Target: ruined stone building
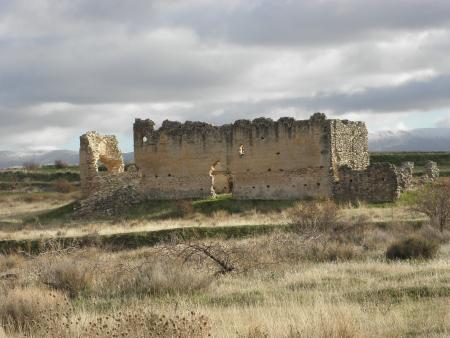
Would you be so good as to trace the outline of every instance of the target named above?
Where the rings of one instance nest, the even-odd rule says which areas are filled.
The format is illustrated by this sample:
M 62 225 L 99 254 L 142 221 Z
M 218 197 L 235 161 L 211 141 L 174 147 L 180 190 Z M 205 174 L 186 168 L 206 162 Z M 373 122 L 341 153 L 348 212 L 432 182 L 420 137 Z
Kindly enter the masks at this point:
M 251 120 L 239 120 L 233 123 L 220 126 L 199 122 L 181 122 L 164 121 L 158 130 L 153 121 L 136 119 L 134 125 L 134 168 L 125 172 L 121 154 L 115 136 L 102 136 L 92 131 L 80 137 L 80 166 L 82 193 L 87 206 L 96 205 L 108 209 L 112 205 L 125 205 L 133 200 L 152 199 L 172 199 L 203 198 L 220 193 L 231 193 L 235 199 L 284 199 L 333 198 L 349 200 L 390 201 L 395 200 L 408 183 L 408 168 L 400 168 L 388 163 L 369 165 L 368 134 L 364 123 L 345 120 L 327 119 L 324 114 L 316 113 L 308 120 L 296 120 L 292 118 L 281 118 L 276 121 L 266 118 Z M 109 170 L 105 172 L 98 171 L 100 162 Z

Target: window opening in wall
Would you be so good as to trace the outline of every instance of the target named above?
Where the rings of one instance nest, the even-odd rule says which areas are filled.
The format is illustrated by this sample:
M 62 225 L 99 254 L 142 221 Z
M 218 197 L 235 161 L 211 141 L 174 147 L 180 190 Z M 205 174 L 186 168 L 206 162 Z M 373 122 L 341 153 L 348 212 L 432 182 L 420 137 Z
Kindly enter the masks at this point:
M 266 171 L 270 172 L 271 170 L 271 168 L 267 168 L 269 169 Z
M 123 171 L 123 163 L 121 159 L 112 158 L 106 155 L 101 155 L 97 158 L 99 159 L 96 161 L 96 168 L 98 172 L 104 172 L 117 173 L 121 172 L 122 169 Z
M 243 144 L 240 144 L 239 149 L 239 156 L 242 157 L 245 155 L 244 146 Z
M 268 188 L 270 188 L 270 185 L 265 186 Z
M 276 155 L 280 155 L 280 152 L 276 152 Z
M 96 164 L 97 168 L 97 171 L 100 172 L 107 172 L 109 171 L 107 165 L 105 164 L 100 160 L 98 160 Z

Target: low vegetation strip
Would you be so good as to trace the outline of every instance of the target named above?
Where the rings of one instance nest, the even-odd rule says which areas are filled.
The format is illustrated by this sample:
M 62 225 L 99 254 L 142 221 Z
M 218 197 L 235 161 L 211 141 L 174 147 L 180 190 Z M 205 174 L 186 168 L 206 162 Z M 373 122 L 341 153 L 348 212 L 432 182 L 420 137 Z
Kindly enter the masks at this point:
M 403 162 L 408 162 L 406 161 L 414 162 L 416 166 L 425 166 L 426 161 L 430 160 L 436 162 L 441 166 L 450 166 L 450 152 L 373 152 L 369 154 L 371 163 L 385 162 L 389 162 L 399 166 Z
M 6 171 L 0 171 L 0 182 L 49 182 L 54 181 L 60 179 L 65 179 L 71 182 L 75 182 L 80 180 L 79 173 L 70 170 L 66 171 L 37 171 L 17 170 L 8 170 Z
M 292 224 L 281 225 L 279 224 L 260 225 L 217 226 L 207 227 L 188 227 L 147 231 L 118 233 L 114 234 L 74 236 L 41 238 L 17 240 L 0 240 L 0 253 L 20 252 L 20 251 L 32 254 L 36 254 L 47 250 L 55 246 L 59 249 L 78 247 L 99 247 L 111 250 L 125 250 L 153 246 L 179 238 L 186 240 L 203 239 L 219 239 L 226 240 L 243 238 L 272 233 L 276 231 L 290 232 L 295 230 L 296 225 Z M 399 222 L 414 230 L 424 225 L 427 221 L 415 220 Z M 389 227 L 390 222 L 379 221 L 374 223 L 377 227 L 381 229 Z
M 109 235 L 90 235 L 75 237 L 64 237 L 41 239 L 13 240 L 0 240 L 0 252 L 4 253 L 17 252 L 25 252 L 31 254 L 36 254 L 47 250 L 52 247 L 56 247 L 60 249 L 75 247 L 87 247 L 96 246 L 111 250 L 134 249 L 147 246 L 152 246 L 172 240 L 175 238 L 182 238 L 186 240 L 193 239 L 218 238 L 227 240 L 232 239 L 241 238 L 270 233 L 276 230 L 289 231 L 292 227 L 279 225 L 248 225 L 244 226 L 201 227 L 192 227 L 168 229 L 154 231 L 122 233 Z

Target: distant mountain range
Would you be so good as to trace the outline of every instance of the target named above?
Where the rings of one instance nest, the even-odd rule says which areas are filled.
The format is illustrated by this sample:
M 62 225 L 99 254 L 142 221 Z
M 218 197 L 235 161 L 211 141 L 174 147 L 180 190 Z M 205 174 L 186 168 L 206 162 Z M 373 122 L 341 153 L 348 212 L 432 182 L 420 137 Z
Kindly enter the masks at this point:
M 436 151 L 450 151 L 450 128 L 423 128 L 404 131 L 382 131 L 369 134 L 369 150 L 372 151 Z M 77 165 L 79 160 L 78 151 L 66 150 L 54 150 L 50 151 L 0 151 L 0 168 L 20 167 L 26 162 L 34 162 L 42 165 L 53 164 L 55 160 L 61 160 L 66 162 L 71 165 Z M 126 163 L 134 162 L 134 152 L 124 153 L 124 159 Z
M 79 156 L 78 151 L 68 150 L 54 150 L 50 151 L 0 151 L 0 168 L 21 167 L 24 163 L 29 162 L 36 163 L 42 165 L 54 164 L 55 160 L 61 160 L 65 162 L 70 165 L 77 165 L 79 161 Z M 125 163 L 133 162 L 134 158 L 134 154 L 132 153 L 123 153 Z
M 420 152 L 437 151 L 450 151 L 450 128 L 422 128 L 420 129 L 394 131 L 382 131 L 369 134 L 369 151 L 416 151 Z

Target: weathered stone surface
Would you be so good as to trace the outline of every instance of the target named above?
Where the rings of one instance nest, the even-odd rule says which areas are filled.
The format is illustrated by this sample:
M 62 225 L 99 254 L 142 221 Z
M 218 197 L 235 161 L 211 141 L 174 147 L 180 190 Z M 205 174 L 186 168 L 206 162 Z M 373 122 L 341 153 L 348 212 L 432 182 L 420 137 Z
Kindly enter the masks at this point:
M 339 180 L 336 182 L 334 191 L 336 198 L 340 199 L 353 201 L 362 200 L 373 202 L 381 202 L 392 201 L 399 197 L 401 191 L 400 178 L 396 166 L 389 163 L 375 163 L 362 170 L 353 170 L 347 166 L 343 166 L 339 168 Z
M 399 183 L 401 192 L 406 191 L 410 189 L 414 186 L 413 173 L 414 166 L 414 162 L 403 162 L 399 168 L 397 168 L 397 172 L 399 177 Z
M 137 119 L 134 125 L 134 140 L 135 162 L 143 176 L 143 181 L 154 193 L 155 198 L 178 198 L 182 196 L 197 198 L 208 196 L 211 191 L 210 173 L 214 178 L 213 186 L 217 193 L 231 191 L 236 199 L 287 199 L 311 197 L 329 197 L 332 193 L 332 187 L 339 166 L 345 164 L 357 170 L 368 166 L 367 133 L 365 125 L 360 122 L 329 120 L 322 113 L 316 113 L 308 120 L 299 121 L 292 118 L 280 118 L 277 122 L 267 118 L 259 118 L 252 121 L 240 120 L 228 125 L 216 126 L 200 122 L 189 122 L 184 123 L 164 121 L 160 129 L 155 130 L 153 121 Z M 220 167 L 210 171 L 219 162 Z

